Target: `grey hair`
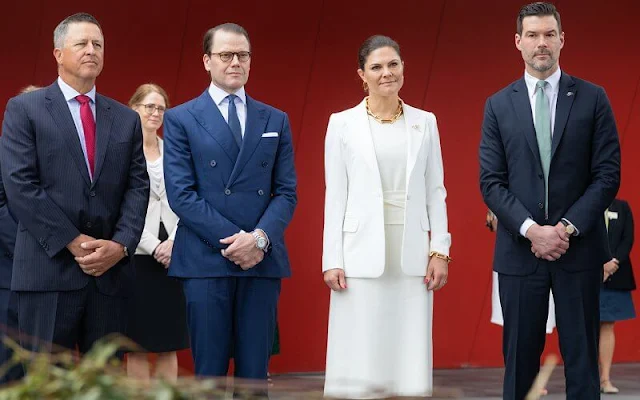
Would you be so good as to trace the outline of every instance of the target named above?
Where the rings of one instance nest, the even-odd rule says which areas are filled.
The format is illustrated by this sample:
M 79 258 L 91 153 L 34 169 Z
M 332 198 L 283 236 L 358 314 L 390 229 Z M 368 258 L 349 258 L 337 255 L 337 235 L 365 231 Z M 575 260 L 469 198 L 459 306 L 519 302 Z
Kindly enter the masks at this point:
M 93 24 L 97 26 L 102 32 L 102 28 L 96 18 L 91 15 L 87 13 L 81 12 L 69 16 L 59 23 L 55 29 L 53 35 L 54 48 L 62 48 L 67 34 L 69 25 L 75 23 L 80 23 L 84 22 Z

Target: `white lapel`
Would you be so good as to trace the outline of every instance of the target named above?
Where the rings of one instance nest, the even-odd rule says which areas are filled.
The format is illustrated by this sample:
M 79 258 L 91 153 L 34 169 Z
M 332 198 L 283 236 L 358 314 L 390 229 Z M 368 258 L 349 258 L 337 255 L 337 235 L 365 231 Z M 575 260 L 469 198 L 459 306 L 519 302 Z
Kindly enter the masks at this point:
M 408 191 L 410 177 L 416 162 L 418 154 L 422 146 L 423 138 L 426 130 L 425 119 L 421 117 L 421 112 L 418 110 L 403 103 L 403 110 L 405 121 L 405 125 L 407 132 L 407 155 L 406 178 L 406 187 Z
M 370 129 L 369 121 L 364 100 L 362 102 L 352 109 L 352 129 L 350 129 L 356 137 L 357 141 L 362 146 L 357 146 L 362 150 L 363 156 L 369 166 L 374 172 L 378 182 L 380 182 L 380 174 L 373 141 Z

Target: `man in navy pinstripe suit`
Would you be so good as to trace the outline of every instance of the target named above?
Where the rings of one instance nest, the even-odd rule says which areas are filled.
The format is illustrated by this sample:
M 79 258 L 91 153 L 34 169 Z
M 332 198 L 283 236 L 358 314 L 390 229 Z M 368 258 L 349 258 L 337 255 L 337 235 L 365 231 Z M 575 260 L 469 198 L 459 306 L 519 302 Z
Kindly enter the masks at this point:
M 131 267 L 128 249 L 135 249 L 141 236 L 148 199 L 149 185 L 142 148 L 142 133 L 138 115 L 126 106 L 96 93 L 95 81 L 103 66 L 104 40 L 99 23 L 89 14 L 79 13 L 64 19 L 54 31 L 54 55 L 57 61 L 59 78 L 47 88 L 12 98 L 7 104 L 2 129 L 2 175 L 8 199 L 19 222 L 15 245 L 11 289 L 18 294 L 19 326 L 22 344 L 29 349 L 41 343 L 49 350 L 49 344 L 87 351 L 95 341 L 112 332 L 124 332 L 124 304 Z

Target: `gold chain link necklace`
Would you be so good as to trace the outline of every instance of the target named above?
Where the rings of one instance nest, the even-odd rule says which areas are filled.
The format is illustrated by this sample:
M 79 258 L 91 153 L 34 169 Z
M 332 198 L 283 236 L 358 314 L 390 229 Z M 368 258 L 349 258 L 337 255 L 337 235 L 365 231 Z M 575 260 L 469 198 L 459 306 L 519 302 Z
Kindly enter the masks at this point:
M 371 111 L 369 105 L 369 97 L 365 97 L 365 102 L 367 114 L 374 118 L 377 122 L 384 124 L 388 123 L 392 123 L 398 120 L 403 114 L 402 100 L 400 98 L 398 101 L 398 107 L 395 114 L 390 118 L 386 119 L 378 116 Z

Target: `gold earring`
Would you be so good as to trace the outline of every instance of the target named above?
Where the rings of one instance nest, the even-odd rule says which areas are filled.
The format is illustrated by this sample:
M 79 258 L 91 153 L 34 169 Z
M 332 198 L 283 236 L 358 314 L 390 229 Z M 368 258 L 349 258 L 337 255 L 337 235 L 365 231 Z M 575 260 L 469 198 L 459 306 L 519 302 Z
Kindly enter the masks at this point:
M 367 82 L 363 81 L 362 84 L 364 92 L 368 92 L 369 88 Z

